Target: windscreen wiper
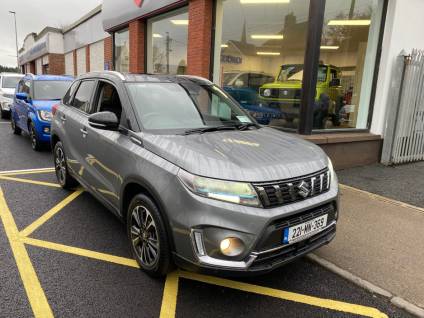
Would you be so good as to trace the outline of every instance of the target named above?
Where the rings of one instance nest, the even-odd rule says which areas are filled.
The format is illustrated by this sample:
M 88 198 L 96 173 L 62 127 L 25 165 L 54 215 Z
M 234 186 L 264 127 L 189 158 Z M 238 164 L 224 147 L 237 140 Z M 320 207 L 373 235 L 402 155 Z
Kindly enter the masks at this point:
M 243 131 L 249 128 L 250 127 L 254 127 L 259 128 L 259 126 L 257 124 L 253 123 L 245 123 L 241 124 L 234 126 L 239 130 Z
M 186 135 L 193 134 L 197 133 L 200 134 L 208 132 L 220 131 L 225 130 L 234 130 L 238 128 L 235 126 L 215 126 L 213 127 L 208 127 L 192 129 L 187 130 L 183 133 Z

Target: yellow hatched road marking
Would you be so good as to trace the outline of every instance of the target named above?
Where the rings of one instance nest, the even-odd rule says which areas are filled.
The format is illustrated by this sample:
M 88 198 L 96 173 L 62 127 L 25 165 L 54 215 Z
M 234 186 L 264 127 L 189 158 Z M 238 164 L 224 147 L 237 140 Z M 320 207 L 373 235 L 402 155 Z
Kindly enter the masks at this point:
M 360 315 L 367 317 L 380 318 L 388 318 L 387 315 L 374 308 L 365 306 L 348 303 L 334 300 L 315 297 L 266 287 L 246 283 L 215 277 L 182 271 L 179 271 L 179 277 L 219 286 L 257 294 L 281 299 L 285 300 L 333 310 Z
M 79 189 L 74 192 L 68 196 L 43 215 L 28 226 L 23 230 L 20 233 L 21 236 L 28 236 L 31 234 L 38 228 L 63 209 L 63 208 L 79 196 L 83 191 L 84 190 Z
M 121 265 L 137 268 L 139 268 L 137 262 L 133 259 L 122 257 L 104 253 L 98 252 L 76 247 L 74 247 L 56 243 L 40 240 L 27 237 L 20 237 L 20 242 L 30 245 L 62 252 L 90 258 L 103 261 Z
M 179 275 L 177 270 L 173 272 L 168 274 L 166 280 L 164 288 L 162 301 L 160 314 L 160 318 L 170 318 L 175 317 L 177 301 L 178 291 Z
M 58 188 L 62 188 L 61 187 L 59 184 L 47 182 L 33 180 L 27 179 L 17 178 L 1 175 L 0 176 L 0 180 L 4 180 L 13 181 L 19 182 L 32 184 L 46 186 Z
M 53 172 L 56 170 L 53 168 L 37 168 L 35 169 L 30 169 L 14 170 L 4 171 L 0 171 L 0 175 L 6 175 L 11 176 L 15 175 L 32 174 L 37 174 Z
M 24 287 L 34 314 L 36 318 L 46 318 L 53 317 L 53 314 L 43 290 L 39 281 L 28 254 L 23 243 L 19 241 L 19 232 L 12 215 L 7 205 L 3 192 L 0 187 L 0 217 L 1 219 L 13 253 Z

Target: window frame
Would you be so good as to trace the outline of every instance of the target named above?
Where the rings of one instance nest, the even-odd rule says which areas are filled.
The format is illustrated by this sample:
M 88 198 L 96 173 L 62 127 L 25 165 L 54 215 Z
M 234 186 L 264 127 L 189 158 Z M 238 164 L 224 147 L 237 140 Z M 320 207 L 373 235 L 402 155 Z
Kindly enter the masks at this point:
M 91 95 L 88 102 L 90 103 L 90 110 L 88 113 L 78 108 L 72 104 L 70 105 L 65 105 L 71 108 L 70 109 L 77 111 L 84 115 L 88 117 L 88 116 L 92 114 L 93 98 L 95 89 L 93 89 L 91 93 Z M 90 79 L 83 79 L 79 81 L 78 86 L 72 97 L 72 102 L 70 103 L 73 103 L 75 99 L 75 97 L 83 82 L 87 82 L 89 81 L 94 82 L 94 88 L 96 87 L 97 83 L 97 79 L 93 78 L 88 78 Z

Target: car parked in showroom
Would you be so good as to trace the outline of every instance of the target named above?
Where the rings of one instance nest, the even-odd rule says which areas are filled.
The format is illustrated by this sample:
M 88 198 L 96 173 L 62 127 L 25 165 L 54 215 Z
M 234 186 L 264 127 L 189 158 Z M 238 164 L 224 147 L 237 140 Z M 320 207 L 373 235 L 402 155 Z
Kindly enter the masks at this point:
M 10 116 L 10 107 L 13 102 L 15 91 L 17 84 L 23 76 L 23 74 L 13 73 L 8 73 L 0 73 L 0 115 L 2 119 L 6 118 Z
M 40 75 L 26 74 L 19 82 L 16 91 L 14 101 L 11 108 L 11 123 L 13 133 L 19 135 L 23 131 L 30 135 L 32 148 L 37 151 L 41 150 L 44 145 L 50 145 L 50 128 L 52 115 L 51 111 L 53 105 L 58 103 L 67 91 L 74 78 L 67 76 L 45 75 Z
M 259 90 L 260 98 L 260 105 L 264 107 L 272 108 L 281 112 L 282 118 L 291 123 L 298 118 L 301 99 L 304 64 L 285 64 L 280 67 L 279 74 L 274 82 L 262 85 Z M 327 125 L 327 121 L 331 121 L 333 126 L 340 126 L 340 117 L 339 113 L 344 105 L 343 98 L 343 88 L 341 85 L 341 72 L 339 68 L 333 65 L 319 64 L 318 69 L 315 101 L 313 107 L 314 112 L 313 125 L 314 129 L 324 129 Z M 285 126 L 290 127 L 286 122 Z M 298 125 L 294 124 L 295 128 Z
M 165 275 L 174 263 L 183 268 L 232 275 L 251 275 L 270 271 L 328 243 L 334 238 L 338 216 L 338 182 L 331 161 L 319 147 L 292 135 L 267 127 L 262 127 L 223 90 L 209 81 L 199 77 L 128 74 L 113 72 L 95 72 L 79 76 L 73 83 L 60 104 L 53 106 L 52 143 L 55 169 L 58 182 L 63 188 L 71 189 L 80 184 L 125 223 L 132 253 L 142 270 L 153 276 Z

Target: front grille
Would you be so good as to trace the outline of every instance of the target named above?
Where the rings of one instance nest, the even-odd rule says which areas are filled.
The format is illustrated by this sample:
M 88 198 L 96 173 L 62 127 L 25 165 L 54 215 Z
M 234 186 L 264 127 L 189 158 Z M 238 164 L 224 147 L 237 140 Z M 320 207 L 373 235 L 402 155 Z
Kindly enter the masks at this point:
M 337 208 L 335 202 L 332 202 L 298 213 L 294 215 L 287 216 L 274 220 L 267 228 L 264 232 L 262 238 L 257 244 L 255 248 L 255 252 L 261 252 L 273 249 L 279 247 L 283 245 L 283 232 L 284 228 L 291 227 L 311 220 L 317 217 L 327 214 L 327 225 L 332 223 L 336 218 Z
M 5 94 L 3 95 L 5 98 L 12 99 L 14 98 L 14 95 L 12 94 Z
M 288 204 L 307 199 L 323 193 L 329 190 L 330 186 L 330 172 L 327 168 L 313 174 L 303 177 L 286 180 L 264 183 L 254 183 L 253 185 L 258 193 L 262 203 L 265 208 L 269 208 Z
M 252 271 L 260 271 L 274 268 L 275 267 L 291 261 L 300 256 L 310 252 L 329 242 L 334 238 L 336 230 L 336 226 L 334 225 L 325 230 L 303 241 L 289 245 L 287 247 L 280 249 L 267 253 L 260 254 L 254 261 L 249 269 Z
M 289 99 L 301 99 L 301 89 L 285 88 L 271 88 L 269 89 L 265 88 L 261 88 L 260 91 L 260 95 L 263 97 L 268 98 Z M 266 90 L 266 89 L 271 91 L 270 96 L 265 96 L 264 94 L 264 90 Z

